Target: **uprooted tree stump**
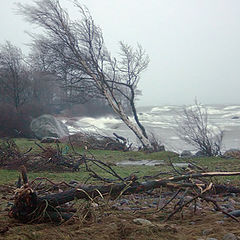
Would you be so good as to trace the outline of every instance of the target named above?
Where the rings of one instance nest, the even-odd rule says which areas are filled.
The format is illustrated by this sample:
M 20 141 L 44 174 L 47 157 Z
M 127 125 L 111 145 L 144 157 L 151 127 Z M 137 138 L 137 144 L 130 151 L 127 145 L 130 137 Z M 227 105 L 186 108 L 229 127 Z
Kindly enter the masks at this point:
M 81 199 L 92 200 L 96 197 L 99 196 L 103 197 L 104 195 L 117 196 L 121 194 L 128 194 L 144 192 L 157 188 L 162 187 L 176 188 L 180 189 L 179 191 L 185 187 L 189 188 L 190 187 L 195 188 L 194 192 L 201 187 L 201 191 L 197 194 L 193 195 L 192 201 L 198 198 L 208 201 L 212 200 L 204 195 L 207 191 L 214 191 L 214 193 L 227 192 L 231 192 L 240 193 L 240 189 L 231 186 L 207 184 L 197 184 L 184 182 L 184 180 L 217 176 L 227 176 L 240 175 L 240 172 L 213 172 L 190 174 L 184 175 L 163 179 L 154 180 L 143 182 L 138 182 L 136 177 L 134 175 L 129 178 L 128 181 L 116 183 L 116 182 L 103 185 L 82 185 L 59 193 L 44 195 L 46 196 L 38 196 L 36 192 L 31 187 L 31 183 L 29 183 L 25 167 L 22 167 L 21 172 L 22 172 L 23 186 L 15 190 L 15 199 L 14 204 L 9 213 L 9 217 L 14 218 L 22 222 L 47 221 L 60 222 L 64 220 L 67 220 L 72 217 L 74 210 L 68 208 L 64 208 L 64 204 L 72 201 L 75 199 Z M 183 208 L 186 205 L 182 205 L 177 211 Z M 175 214 L 176 210 L 174 210 L 170 217 Z

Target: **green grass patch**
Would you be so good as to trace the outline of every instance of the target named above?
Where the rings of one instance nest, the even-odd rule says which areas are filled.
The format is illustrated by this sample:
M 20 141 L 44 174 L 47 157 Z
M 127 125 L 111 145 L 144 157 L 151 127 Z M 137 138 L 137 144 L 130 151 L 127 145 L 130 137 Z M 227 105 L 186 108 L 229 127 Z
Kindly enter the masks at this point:
M 81 154 L 85 153 L 89 156 L 94 155 L 95 158 L 107 163 L 110 163 L 115 171 L 123 178 L 128 176 L 133 173 L 141 179 L 142 176 L 150 175 L 154 175 L 160 172 L 168 172 L 173 170 L 169 163 L 169 158 L 173 162 L 187 162 L 188 160 L 178 158 L 176 153 L 166 151 L 151 153 L 128 151 L 130 152 L 102 150 L 93 150 L 85 151 L 82 146 L 79 146 L 75 147 L 75 151 Z M 206 157 L 202 158 L 198 158 L 188 159 L 198 165 L 207 169 L 207 171 L 240 171 L 240 159 L 226 159 L 218 157 Z M 82 166 L 79 172 L 51 172 L 47 171 L 41 172 L 29 172 L 28 175 L 30 180 L 31 180 L 37 177 L 46 177 L 56 182 L 63 181 L 68 182 L 72 180 L 83 182 L 88 178 L 89 174 Z M 34 142 L 41 143 L 35 139 L 18 138 L 14 140 L 21 152 L 25 152 L 32 147 L 30 154 L 39 154 L 42 150 Z M 132 165 L 118 166 L 113 166 L 117 163 L 125 160 L 164 160 L 166 164 L 155 166 L 134 166 L 134 161 L 133 161 Z M 0 184 L 14 183 L 18 179 L 19 171 L 0 169 Z M 223 182 L 227 180 L 234 181 L 239 181 L 240 179 L 239 175 L 234 177 L 224 177 L 216 178 L 217 181 Z M 112 178 L 112 176 L 97 167 L 92 168 L 101 176 L 107 178 Z M 69 144 L 60 144 L 59 146 L 63 149 L 68 149 L 68 154 L 73 153 Z M 56 149 L 56 144 L 40 144 L 45 148 L 50 146 Z

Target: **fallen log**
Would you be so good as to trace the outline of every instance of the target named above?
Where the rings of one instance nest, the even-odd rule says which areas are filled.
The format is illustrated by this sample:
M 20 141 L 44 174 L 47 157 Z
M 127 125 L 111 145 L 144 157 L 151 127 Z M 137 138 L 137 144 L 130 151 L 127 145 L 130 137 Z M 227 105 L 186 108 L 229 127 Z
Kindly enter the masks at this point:
M 24 222 L 40 220 L 50 220 L 56 222 L 69 219 L 72 215 L 71 213 L 61 212 L 60 206 L 75 199 L 81 199 L 92 200 L 96 197 L 99 196 L 103 197 L 104 195 L 117 196 L 123 194 L 128 194 L 145 192 L 160 187 L 180 187 L 189 186 L 190 183 L 180 182 L 181 181 L 196 178 L 207 177 L 240 175 L 240 172 L 211 172 L 185 175 L 143 182 L 137 182 L 134 178 L 133 181 L 107 184 L 108 185 L 82 185 L 67 191 L 54 194 L 50 194 L 45 196 L 38 196 L 31 188 L 28 183 L 28 182 L 25 170 L 23 176 L 25 185 L 16 191 L 14 204 L 9 213 L 9 216 Z M 235 193 L 240 191 L 240 189 L 235 188 L 223 187 L 223 185 L 216 186 L 215 189 L 229 190 L 233 190 Z M 192 187 L 199 187 L 199 184 L 192 184 Z
M 144 192 L 157 188 L 162 187 L 174 187 L 171 183 L 176 181 L 175 187 L 187 187 L 190 185 L 183 183 L 178 183 L 179 179 L 181 180 L 185 179 L 201 177 L 225 176 L 229 176 L 240 175 L 240 172 L 208 172 L 210 173 L 194 174 L 189 174 L 189 175 L 173 177 L 165 179 L 155 180 L 145 182 L 121 183 L 116 183 L 105 185 L 96 185 L 98 186 L 91 185 L 81 186 L 81 188 L 77 188 L 67 191 L 55 194 L 45 196 L 41 199 L 44 201 L 48 201 L 50 205 L 55 206 L 74 200 L 75 198 L 80 199 L 89 199 L 89 197 L 93 198 L 99 195 L 99 191 L 103 195 L 107 194 L 111 194 L 111 196 L 115 196 L 122 192 L 122 194 L 128 194 Z M 214 185 L 214 191 L 218 193 L 225 192 L 229 192 L 240 193 L 240 189 L 232 186 L 218 185 Z M 192 187 L 197 186 L 197 184 L 192 184 Z M 202 184 L 203 189 L 206 185 Z

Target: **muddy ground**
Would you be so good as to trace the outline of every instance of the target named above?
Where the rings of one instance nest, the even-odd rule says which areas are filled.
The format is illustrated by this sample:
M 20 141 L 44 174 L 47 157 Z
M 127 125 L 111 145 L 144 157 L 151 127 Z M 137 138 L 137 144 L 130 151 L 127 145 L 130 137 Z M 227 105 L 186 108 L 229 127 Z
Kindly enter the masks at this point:
M 173 210 L 174 206 L 181 196 L 166 207 L 161 211 L 156 210 L 165 204 L 173 193 L 168 190 L 157 190 L 144 194 L 138 195 L 122 196 L 117 199 L 113 200 L 107 198 L 103 200 L 97 200 L 93 203 L 80 200 L 73 203 L 78 210 L 74 217 L 70 220 L 61 224 L 50 223 L 33 223 L 23 224 L 9 218 L 8 214 L 13 198 L 15 186 L 1 186 L 0 188 L 0 239 L 12 240 L 39 239 L 37 240 L 74 239 L 79 239 L 83 240 L 92 239 L 106 240 L 107 239 L 115 240 L 126 239 L 165 239 L 184 239 L 188 240 L 214 238 L 221 240 L 226 233 L 233 233 L 236 237 L 240 236 L 240 224 L 219 212 L 215 211 L 214 206 L 210 203 L 203 202 L 199 200 L 196 206 L 191 205 L 185 208 L 183 212 L 176 214 L 173 218 L 166 222 L 163 221 Z M 213 196 L 227 211 L 240 209 L 240 202 L 238 202 L 239 196 L 234 193 L 229 195 Z M 140 223 L 135 219 L 140 218 L 151 222 Z M 88 211 L 86 215 L 86 208 Z

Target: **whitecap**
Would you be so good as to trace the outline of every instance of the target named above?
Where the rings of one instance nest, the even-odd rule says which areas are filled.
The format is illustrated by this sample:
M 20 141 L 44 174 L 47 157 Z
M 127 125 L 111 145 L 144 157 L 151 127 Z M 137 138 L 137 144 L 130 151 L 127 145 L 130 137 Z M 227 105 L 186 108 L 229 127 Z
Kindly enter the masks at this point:
M 179 140 L 180 138 L 176 136 L 173 136 L 169 138 L 172 140 Z
M 160 107 L 153 107 L 150 112 L 153 113 L 160 112 L 164 112 L 162 111 L 166 112 L 171 110 L 172 106 L 164 106 Z
M 238 105 L 234 105 L 232 106 L 224 107 L 224 109 L 225 111 L 232 110 L 240 108 L 240 106 Z
M 94 126 L 95 128 L 102 129 L 106 129 L 111 128 L 115 129 L 119 127 L 119 126 L 122 122 L 121 120 L 111 117 L 104 117 L 98 118 L 84 117 L 86 118 L 81 118 L 81 119 L 77 121 L 78 125 L 81 127 L 82 124 L 86 126 L 87 127 Z
M 217 109 L 209 107 L 207 108 L 207 112 L 210 116 L 211 115 L 223 114 L 224 112 L 224 110 Z

